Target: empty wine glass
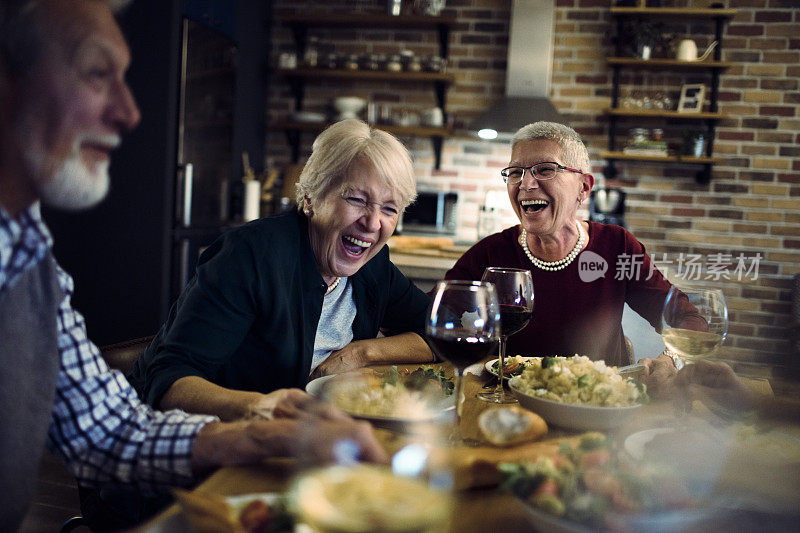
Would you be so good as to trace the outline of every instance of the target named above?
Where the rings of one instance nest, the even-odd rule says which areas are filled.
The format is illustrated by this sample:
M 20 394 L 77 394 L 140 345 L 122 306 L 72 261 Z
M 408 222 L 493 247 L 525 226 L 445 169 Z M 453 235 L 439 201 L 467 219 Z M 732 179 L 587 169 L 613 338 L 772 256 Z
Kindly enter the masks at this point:
M 495 390 L 480 393 L 476 396 L 482 400 L 497 403 L 516 403 L 517 399 L 504 391 L 502 377 L 504 365 L 507 340 L 509 336 L 521 331 L 529 322 L 532 315 L 534 300 L 534 290 L 531 274 L 529 270 L 511 268 L 489 267 L 483 272 L 482 281 L 493 283 L 497 293 L 501 319 L 502 331 L 499 344 L 498 375 L 498 382 Z
M 437 283 L 429 309 L 426 324 L 426 335 L 436 355 L 455 366 L 455 385 L 456 421 L 454 439 L 460 441 L 460 421 L 462 393 L 462 376 L 465 368 L 485 358 L 496 351 L 501 332 L 500 311 L 496 292 L 493 284 L 485 282 L 446 280 Z
M 720 289 L 680 284 L 674 284 L 670 289 L 666 298 L 663 311 L 662 336 L 667 348 L 679 354 L 689 361 L 710 357 L 723 342 L 727 334 L 728 324 L 728 315 L 724 295 Z

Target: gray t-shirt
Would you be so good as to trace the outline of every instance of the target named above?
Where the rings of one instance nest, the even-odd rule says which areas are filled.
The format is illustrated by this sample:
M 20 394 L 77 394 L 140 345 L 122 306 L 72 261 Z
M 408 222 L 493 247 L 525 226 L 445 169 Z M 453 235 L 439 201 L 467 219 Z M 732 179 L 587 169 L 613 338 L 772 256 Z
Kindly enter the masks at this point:
M 336 288 L 324 297 L 322 309 L 315 337 L 314 349 L 310 372 L 313 372 L 316 367 L 328 358 L 331 353 L 342 348 L 353 340 L 352 325 L 356 315 L 356 309 L 352 294 L 352 286 L 348 278 L 342 278 Z

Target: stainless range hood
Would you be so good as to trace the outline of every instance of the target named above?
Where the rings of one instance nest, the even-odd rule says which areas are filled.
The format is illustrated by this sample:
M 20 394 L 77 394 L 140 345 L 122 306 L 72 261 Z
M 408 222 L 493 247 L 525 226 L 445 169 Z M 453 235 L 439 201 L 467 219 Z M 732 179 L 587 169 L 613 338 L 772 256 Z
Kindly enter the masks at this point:
M 469 129 L 485 139 L 509 139 L 517 129 L 527 124 L 541 120 L 566 123 L 549 100 L 549 94 L 553 54 L 554 0 L 513 0 L 510 24 L 505 95 L 488 110 L 472 121 Z

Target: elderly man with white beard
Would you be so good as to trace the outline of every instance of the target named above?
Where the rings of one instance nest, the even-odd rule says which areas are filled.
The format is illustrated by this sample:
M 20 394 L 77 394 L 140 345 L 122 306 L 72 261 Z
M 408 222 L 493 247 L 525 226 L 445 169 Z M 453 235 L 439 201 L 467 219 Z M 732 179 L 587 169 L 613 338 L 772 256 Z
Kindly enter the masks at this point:
M 130 59 L 129 50 L 109 5 L 121 3 L 96 0 L 3 0 L 0 6 L 0 259 L 0 492 L 3 502 L 0 531 L 14 531 L 22 521 L 35 485 L 38 462 L 45 444 L 63 459 L 81 486 L 117 485 L 155 492 L 171 486 L 193 484 L 198 476 L 220 466 L 260 462 L 269 457 L 291 455 L 299 448 L 300 430 L 312 419 L 315 429 L 310 439 L 306 432 L 303 451 L 321 459 L 331 458 L 334 445 L 344 439 L 356 443 L 361 459 L 382 461 L 387 458 L 368 427 L 327 406 L 319 409 L 312 397 L 299 390 L 275 390 L 272 413 L 288 413 L 282 418 L 221 423 L 214 417 L 187 414 L 181 411 L 157 412 L 142 404 L 122 374 L 107 367 L 95 345 L 88 340 L 82 316 L 71 307 L 72 279 L 58 266 L 51 252 L 52 240 L 39 212 L 40 202 L 58 208 L 73 210 L 88 208 L 103 199 L 108 189 L 110 152 L 120 144 L 122 134 L 136 126 L 141 116 L 124 78 Z

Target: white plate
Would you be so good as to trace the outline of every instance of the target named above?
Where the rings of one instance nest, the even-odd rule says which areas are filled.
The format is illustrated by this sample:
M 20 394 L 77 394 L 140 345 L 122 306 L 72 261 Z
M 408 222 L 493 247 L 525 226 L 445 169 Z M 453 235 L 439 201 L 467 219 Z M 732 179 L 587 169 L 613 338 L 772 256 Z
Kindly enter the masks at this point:
M 545 531 L 549 533 L 588 533 L 600 531 L 638 531 L 652 533 L 672 533 L 682 531 L 703 531 L 702 523 L 708 526 L 713 525 L 712 517 L 720 511 L 714 508 L 682 509 L 632 515 L 616 515 L 619 521 L 611 527 L 602 529 L 592 528 L 583 524 L 554 516 L 538 509 L 526 502 L 520 500 L 526 511 L 528 519 L 537 531 Z
M 538 414 L 549 423 L 560 427 L 578 430 L 607 430 L 615 428 L 621 425 L 639 410 L 643 406 L 639 405 L 627 407 L 607 407 L 576 405 L 547 400 L 526 394 L 517 389 L 520 375 L 509 380 L 509 386 L 522 406 Z
M 491 374 L 497 377 L 497 371 L 492 367 L 498 362 L 498 358 L 495 358 L 486 362 L 484 366 L 485 370 Z M 533 357 L 515 356 L 518 359 L 524 362 L 533 359 Z M 503 376 L 503 379 L 510 379 L 506 376 Z M 506 357 L 506 360 L 510 359 L 510 357 Z
M 406 426 L 423 423 L 429 423 L 433 421 L 439 423 L 452 421 L 455 411 L 455 395 L 451 395 L 443 398 L 434 407 L 430 416 L 416 418 L 411 418 L 387 416 L 367 415 L 347 412 L 355 418 L 370 421 L 374 426 L 397 430 L 401 430 Z M 340 375 L 328 375 L 313 380 L 307 383 L 305 390 L 310 394 L 319 398 L 323 398 L 323 388 L 327 382 L 339 376 Z
M 149 527 L 143 527 L 140 533 L 172 533 L 178 531 L 191 531 L 191 526 L 185 514 L 182 510 L 181 512 L 173 514 L 161 520 L 154 521 Z M 261 500 L 270 505 L 286 497 L 280 493 L 254 493 L 227 497 L 225 499 L 238 514 L 244 506 L 255 500 Z M 287 529 L 285 533 L 313 533 L 310 527 L 304 524 L 295 523 L 294 529 Z

